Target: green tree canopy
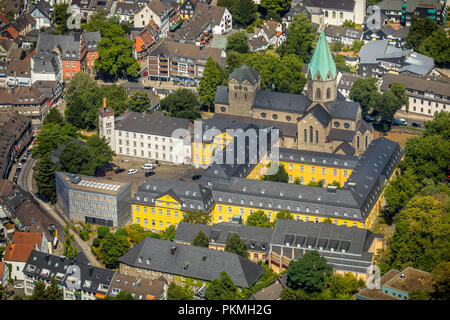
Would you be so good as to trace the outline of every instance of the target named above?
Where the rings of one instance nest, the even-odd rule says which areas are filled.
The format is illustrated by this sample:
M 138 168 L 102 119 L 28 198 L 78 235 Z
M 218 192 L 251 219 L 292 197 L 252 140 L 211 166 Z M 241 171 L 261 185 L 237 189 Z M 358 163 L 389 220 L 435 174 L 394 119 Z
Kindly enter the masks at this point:
M 342 25 L 344 27 L 346 27 L 355 28 L 356 24 L 354 21 L 350 20 L 345 20 Z
M 68 30 L 67 25 L 67 21 L 71 14 L 67 13 L 68 5 L 67 3 L 58 3 L 60 4 L 55 4 L 54 11 L 53 22 L 56 24 L 55 33 L 59 34 L 63 34 L 67 33 Z
M 86 32 L 99 31 L 102 38 L 107 36 L 109 31 L 112 26 L 119 26 L 123 29 L 124 33 L 130 33 L 130 27 L 123 23 L 120 25 L 118 17 L 114 16 L 107 18 L 106 16 L 106 12 L 102 10 L 96 10 L 89 18 L 89 22 L 82 25 L 83 30 Z
M 107 266 L 112 268 L 117 267 L 119 258 L 124 255 L 129 247 L 128 241 L 125 237 L 118 235 L 114 233 L 107 233 L 104 237 L 101 243 L 99 250 L 102 256 L 102 262 Z
M 205 296 L 207 300 L 236 300 L 238 297 L 237 290 L 237 286 L 233 282 L 231 278 L 225 271 L 220 271 L 220 279 L 215 279 L 210 283 L 205 292 Z
M 288 0 L 261 0 L 261 2 L 260 6 L 265 10 L 266 14 L 267 17 L 270 18 L 278 20 L 280 19 L 281 13 L 287 11 L 292 1 Z
M 86 147 L 81 145 L 77 141 L 72 141 L 67 143 L 61 151 L 60 157 L 60 170 L 66 172 L 77 174 L 81 174 L 86 175 L 93 176 L 95 172 L 95 164 L 91 156 Z
M 246 221 L 245 224 L 251 226 L 265 227 L 268 228 L 272 226 L 272 224 L 270 220 L 265 212 L 261 210 L 258 210 L 249 216 Z
M 316 38 L 316 27 L 311 23 L 306 14 L 302 13 L 297 14 L 293 20 L 290 24 L 288 28 L 288 35 L 285 42 L 277 48 L 277 52 L 284 56 L 290 54 L 294 54 L 298 56 L 303 63 L 309 63 L 312 56 L 313 50 L 313 44 Z
M 62 290 L 58 287 L 56 280 L 52 278 L 51 277 L 50 284 L 46 289 L 46 285 L 44 281 L 37 281 L 34 288 L 33 293 L 30 297 L 27 298 L 30 300 L 62 300 L 63 298 L 63 294 Z
M 55 108 L 51 108 L 49 112 L 44 119 L 43 124 L 44 125 L 48 123 L 52 123 L 57 124 L 61 126 L 64 124 L 64 119 L 61 113 Z
M 129 110 L 135 112 L 145 112 L 149 109 L 151 101 L 149 97 L 147 92 L 140 90 L 134 90 L 130 95 L 127 100 L 126 105 L 128 109 Z
M 439 29 L 439 27 L 437 23 L 428 17 L 424 18 L 420 18 L 414 15 L 413 14 L 411 25 L 409 29 L 408 34 L 405 40 L 405 44 L 407 48 L 412 49 L 417 52 L 419 52 L 421 46 L 423 41 L 429 36 Z
M 191 90 L 185 89 L 180 89 L 170 94 L 165 98 L 160 101 L 161 108 L 167 111 L 168 116 L 183 118 L 193 120 L 201 117 L 200 104 L 197 97 Z
M 375 78 L 362 78 L 356 80 L 353 84 L 349 95 L 349 99 L 360 103 L 362 111 L 363 116 L 367 115 L 373 105 L 374 99 L 378 98 L 379 92 L 378 94 L 377 79 Z
M 225 251 L 233 253 L 235 253 L 246 258 L 248 258 L 249 255 L 247 250 L 247 246 L 245 242 L 241 240 L 239 234 L 235 233 L 233 233 L 229 239 L 226 244 Z
M 335 55 L 334 56 L 334 61 L 338 70 L 346 72 L 350 72 L 351 68 L 346 64 L 346 60 L 344 56 L 337 54 Z
M 198 89 L 199 97 L 200 101 L 205 104 L 209 109 L 214 105 L 214 101 L 216 93 L 217 87 L 222 84 L 225 79 L 225 74 L 224 72 L 217 62 L 215 62 L 210 56 L 206 63 L 202 78 L 199 83 Z
M 278 212 L 276 216 L 276 219 L 285 219 L 292 220 L 294 219 L 292 214 L 287 210 L 282 210 Z
M 103 95 L 107 100 L 107 105 L 113 109 L 116 115 L 123 113 L 127 109 L 128 105 L 127 101 L 128 97 L 126 90 L 120 85 L 116 84 L 108 85 L 103 87 Z
M 49 154 L 47 154 L 41 158 L 38 163 L 35 167 L 33 176 L 36 182 L 39 194 L 43 199 L 51 202 L 52 203 L 56 203 L 56 189 L 55 176 L 56 168 L 55 164 L 51 159 Z
M 242 54 L 249 53 L 250 51 L 250 46 L 249 44 L 247 35 L 245 31 L 239 31 L 232 34 L 227 38 L 227 42 L 225 50 L 227 53 L 231 51 L 234 51 Z
M 448 32 L 443 29 L 439 29 L 435 31 L 425 39 L 422 42 L 419 48 L 419 52 L 425 55 L 432 57 L 437 65 L 443 67 L 448 67 L 450 62 L 450 40 Z
M 67 258 L 72 258 L 76 256 L 78 254 L 78 250 L 73 243 L 74 239 L 74 237 L 70 232 L 69 228 L 69 224 L 67 223 L 64 229 L 63 251 L 63 256 Z
M 282 291 L 281 296 L 281 300 L 310 300 L 310 298 L 309 296 L 304 290 L 300 289 L 295 290 L 289 287 L 285 287 Z
M 278 166 L 278 170 L 276 174 L 272 175 L 264 175 L 262 179 L 262 180 L 267 181 L 277 182 L 288 183 L 289 181 L 289 176 L 284 167 L 285 166 L 281 164 Z
M 61 128 L 61 126 L 52 122 L 50 122 L 42 126 L 36 139 L 39 144 L 33 147 L 32 152 L 33 157 L 41 158 L 52 153 L 55 150 L 61 145 L 69 141 L 78 136 L 76 128 L 73 125 L 65 123 Z
M 207 236 L 204 232 L 200 230 L 194 239 L 192 245 L 196 246 L 203 247 L 207 248 L 209 245 L 209 240 Z
M 184 216 L 183 219 L 184 222 L 193 223 L 203 224 L 208 225 L 211 221 L 211 214 L 206 213 L 202 211 L 193 211 L 187 210 L 189 211 L 186 211 Z
M 170 300 L 192 300 L 194 295 L 194 294 L 193 290 L 189 288 L 189 286 L 184 287 L 177 285 L 173 282 L 171 282 L 168 288 L 167 293 L 167 299 Z
M 450 113 L 443 111 L 440 112 L 435 114 L 433 120 L 425 122 L 425 126 L 426 130 L 423 134 L 424 137 L 432 136 L 436 135 L 440 135 L 443 139 L 450 140 Z
M 240 25 L 245 26 L 247 26 L 251 24 L 255 21 L 256 17 L 257 7 L 253 1 L 254 0 L 240 0 L 235 3 L 232 16 L 233 16 L 233 21 Z
M 174 238 L 176 233 L 176 229 L 175 225 L 170 225 L 169 227 L 164 230 L 160 232 L 160 239 L 165 240 L 172 241 Z
M 110 230 L 108 226 L 99 226 L 97 229 L 97 233 L 99 238 L 101 239 L 105 237 L 106 235 L 110 233 Z
M 294 290 L 303 289 L 308 293 L 321 292 L 324 287 L 326 277 L 329 277 L 332 273 L 332 267 L 328 265 L 325 258 L 321 257 L 317 251 L 312 251 L 307 253 L 302 257 L 300 259 L 291 261 L 288 267 L 287 276 L 287 286 Z
M 450 277 L 450 261 L 443 261 L 438 264 L 431 272 L 433 283 L 433 290 L 432 294 L 433 299 L 440 300 L 450 300 L 450 285 L 449 281 Z

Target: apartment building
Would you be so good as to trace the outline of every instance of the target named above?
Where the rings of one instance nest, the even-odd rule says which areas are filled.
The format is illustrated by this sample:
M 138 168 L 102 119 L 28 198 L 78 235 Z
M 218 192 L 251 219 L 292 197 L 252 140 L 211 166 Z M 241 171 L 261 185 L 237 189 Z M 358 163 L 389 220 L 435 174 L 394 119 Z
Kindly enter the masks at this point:
M 150 80 L 169 81 L 180 82 L 186 84 L 198 85 L 204 71 L 207 59 L 210 57 L 219 64 L 224 65 L 224 61 L 225 55 L 223 50 L 209 47 L 200 47 L 193 44 L 181 43 L 166 39 L 160 39 L 153 46 L 148 55 L 148 76 Z
M 314 11 L 320 11 L 323 19 L 323 25 L 330 25 L 341 26 L 345 20 L 349 20 L 358 24 L 363 25 L 364 19 L 366 12 L 366 1 L 362 0 L 330 0 L 326 1 L 320 0 L 303 0 L 303 6 L 307 8 L 310 13 L 314 13 Z
M 380 87 L 381 92 L 388 91 L 392 82 L 398 82 L 402 84 L 406 87 L 406 94 L 409 100 L 409 107 L 403 106 L 402 107 L 401 111 L 412 114 L 416 114 L 430 117 L 430 120 L 437 113 L 443 111 L 450 112 L 450 82 L 436 78 L 427 78 L 416 76 L 403 74 L 399 75 L 391 74 L 386 74 Z
M 410 26 L 412 21 L 412 17 L 416 16 L 420 18 L 425 18 L 427 17 L 439 23 L 445 24 L 448 12 L 448 6 L 447 1 L 435 0 L 410 0 L 406 1 L 402 0 L 384 0 L 376 4 L 383 14 L 390 20 L 400 23 L 404 26 Z
M 92 224 L 104 225 L 112 227 L 118 227 L 124 225 L 128 220 L 130 216 L 131 184 L 127 182 L 102 178 L 78 175 L 62 172 L 56 172 L 57 204 L 64 214 L 72 221 L 80 221 Z
M 41 81 L 48 81 L 63 82 L 63 73 L 62 62 L 60 58 L 54 51 L 50 52 L 40 52 L 33 55 L 31 59 L 31 84 Z
M 152 0 L 144 6 L 137 10 L 134 16 L 134 28 L 141 28 L 149 24 L 152 19 L 156 23 L 161 31 L 162 37 L 166 36 L 169 31 L 169 28 L 174 25 L 179 21 L 179 7 L 178 3 L 174 0 Z
M 105 137 L 111 147 L 117 155 L 127 156 L 139 159 L 150 159 L 177 164 L 184 163 L 191 163 L 191 153 L 190 128 L 193 124 L 188 119 L 171 117 L 154 113 L 150 114 L 133 112 L 127 112 L 115 119 L 114 112 L 109 106 L 99 110 L 99 133 L 101 137 Z

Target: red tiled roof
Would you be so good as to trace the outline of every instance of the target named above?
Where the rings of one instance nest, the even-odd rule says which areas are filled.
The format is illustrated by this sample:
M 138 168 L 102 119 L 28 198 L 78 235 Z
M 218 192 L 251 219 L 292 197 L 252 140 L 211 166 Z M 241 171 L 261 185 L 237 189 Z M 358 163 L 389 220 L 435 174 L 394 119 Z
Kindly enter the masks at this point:
M 38 247 L 40 247 L 42 240 L 42 234 L 38 233 L 28 232 L 15 232 L 14 235 L 14 243 L 17 244 L 37 244 Z
M 20 34 L 18 32 L 13 26 L 11 26 L 7 27 L 4 31 L 5 31 L 14 39 L 18 37 L 19 37 Z
M 31 252 L 34 248 L 34 244 L 18 244 L 8 243 L 6 249 L 4 260 L 5 261 L 26 262 Z

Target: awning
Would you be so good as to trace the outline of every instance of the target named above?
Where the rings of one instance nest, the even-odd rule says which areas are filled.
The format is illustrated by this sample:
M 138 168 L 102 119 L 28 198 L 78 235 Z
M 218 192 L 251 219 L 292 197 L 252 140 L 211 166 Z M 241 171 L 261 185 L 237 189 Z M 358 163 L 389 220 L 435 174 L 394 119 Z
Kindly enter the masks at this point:
M 99 298 L 103 298 L 102 299 L 106 297 L 106 295 L 105 294 L 97 293 L 96 293 L 95 297 Z
M 179 25 L 179 23 L 177 23 L 175 24 L 170 27 L 170 31 L 172 31 L 176 29 Z

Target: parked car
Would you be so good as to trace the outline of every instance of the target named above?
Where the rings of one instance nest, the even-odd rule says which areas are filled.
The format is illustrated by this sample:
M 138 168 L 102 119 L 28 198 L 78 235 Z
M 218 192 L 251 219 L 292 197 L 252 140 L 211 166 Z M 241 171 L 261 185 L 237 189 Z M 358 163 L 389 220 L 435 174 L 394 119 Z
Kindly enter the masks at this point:
M 202 176 L 200 175 L 194 175 L 193 177 L 192 175 L 192 180 L 197 180 Z
M 374 118 L 368 115 L 366 115 L 364 119 L 368 122 L 373 122 L 376 120 Z
M 413 122 L 412 125 L 414 127 L 421 128 L 421 125 L 419 123 Z
M 17 185 L 17 177 L 14 177 L 13 179 L 13 183 L 16 183 Z
M 148 72 L 146 70 L 143 74 L 144 76 L 148 76 Z
M 407 121 L 405 119 L 401 118 L 394 118 L 394 124 L 399 125 L 407 125 Z
M 154 171 L 147 171 L 149 172 L 145 172 L 145 176 L 148 177 L 156 174 L 155 173 Z
M 125 169 L 119 168 L 114 171 L 116 175 L 117 174 L 118 174 L 124 171 L 125 171 Z
M 15 293 L 16 292 L 12 290 L 5 293 L 7 299 L 8 298 L 14 295 Z
M 22 163 L 18 163 L 17 166 L 19 169 L 22 168 L 23 163 L 22 165 Z
M 19 283 L 13 286 L 15 287 L 13 288 L 18 289 L 24 289 L 24 284 L 23 283 Z
M 153 170 L 155 167 L 155 165 L 150 163 L 145 163 L 147 164 L 144 164 L 140 167 L 144 170 Z
M 130 175 L 137 173 L 139 171 L 136 169 L 129 169 L 128 172 L 129 176 Z
M 27 161 L 28 157 L 29 156 L 25 155 L 20 162 L 23 164 L 24 163 Z
M 16 173 L 19 173 L 21 171 L 21 167 L 17 167 L 19 168 L 16 168 Z

